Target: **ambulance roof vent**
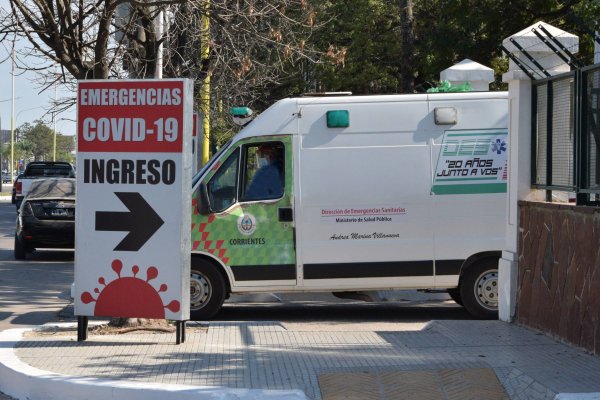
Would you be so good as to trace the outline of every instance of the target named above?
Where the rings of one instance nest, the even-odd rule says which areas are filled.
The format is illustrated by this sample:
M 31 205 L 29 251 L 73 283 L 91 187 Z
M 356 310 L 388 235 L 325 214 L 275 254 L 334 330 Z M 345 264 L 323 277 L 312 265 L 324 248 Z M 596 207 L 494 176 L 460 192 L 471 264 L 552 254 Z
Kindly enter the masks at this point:
M 489 91 L 489 83 L 494 82 L 494 71 L 490 68 L 469 59 L 465 59 L 451 67 L 444 70 L 440 73 L 440 81 L 449 81 L 453 87 L 469 82 L 473 91 Z
M 304 93 L 300 96 L 303 97 L 326 97 L 345 96 L 351 96 L 353 92 L 347 91 L 344 92 L 310 92 Z

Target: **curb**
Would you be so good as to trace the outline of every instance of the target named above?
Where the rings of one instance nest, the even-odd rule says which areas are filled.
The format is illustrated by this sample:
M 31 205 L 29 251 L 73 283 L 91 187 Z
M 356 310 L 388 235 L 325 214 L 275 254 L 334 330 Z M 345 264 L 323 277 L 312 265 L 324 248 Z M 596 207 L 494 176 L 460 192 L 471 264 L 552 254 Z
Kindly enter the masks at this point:
M 135 400 L 196 400 L 200 399 L 213 400 L 254 400 L 265 399 L 298 400 L 307 400 L 305 394 L 300 390 L 235 389 L 223 387 L 208 387 L 187 385 L 161 384 L 149 382 L 125 381 L 75 377 L 44 371 L 30 366 L 19 359 L 14 352 L 15 345 L 22 340 L 24 332 L 33 330 L 31 327 L 30 328 L 12 329 L 0 332 L 0 390 L 6 394 L 18 399 L 37 400 L 63 400 L 67 397 L 72 400 L 118 400 L 122 399 Z M 61 326 L 77 326 L 74 324 L 61 324 Z

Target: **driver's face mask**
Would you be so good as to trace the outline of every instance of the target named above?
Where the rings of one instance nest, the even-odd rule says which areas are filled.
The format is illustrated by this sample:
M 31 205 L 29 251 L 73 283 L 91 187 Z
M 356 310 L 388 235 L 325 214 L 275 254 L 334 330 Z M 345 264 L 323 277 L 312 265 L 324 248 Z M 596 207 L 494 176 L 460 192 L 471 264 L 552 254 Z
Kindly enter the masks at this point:
M 258 166 L 259 168 L 265 166 L 269 164 L 269 160 L 268 157 L 259 157 L 258 160 Z

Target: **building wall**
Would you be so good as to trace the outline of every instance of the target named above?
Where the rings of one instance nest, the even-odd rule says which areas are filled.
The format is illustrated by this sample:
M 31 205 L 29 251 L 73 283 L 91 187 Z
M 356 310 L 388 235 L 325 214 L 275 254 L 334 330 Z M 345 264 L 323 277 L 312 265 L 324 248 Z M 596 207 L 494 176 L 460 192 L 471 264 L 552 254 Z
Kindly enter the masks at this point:
M 576 206 L 568 204 L 530 202 L 520 201 L 519 206 L 519 257 L 516 317 L 517 322 L 551 334 L 564 340 L 600 355 L 600 208 Z

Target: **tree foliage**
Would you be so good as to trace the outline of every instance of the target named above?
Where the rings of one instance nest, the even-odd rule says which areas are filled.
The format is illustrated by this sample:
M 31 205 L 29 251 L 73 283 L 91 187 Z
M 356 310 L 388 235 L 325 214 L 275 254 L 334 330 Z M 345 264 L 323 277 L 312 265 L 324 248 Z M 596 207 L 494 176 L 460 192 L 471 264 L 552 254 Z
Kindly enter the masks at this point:
M 581 13 L 582 8 L 586 7 L 588 0 L 507 0 L 503 1 L 491 0 L 423 0 L 415 2 L 415 13 L 416 57 L 419 61 L 417 83 L 424 84 L 438 79 L 439 72 L 466 58 L 470 59 L 488 66 L 506 66 L 498 60 L 502 55 L 499 46 L 503 40 L 538 21 L 543 20 L 569 32 L 580 32 L 581 30 L 573 20 L 568 18 L 569 12 Z M 496 69 L 498 82 L 502 71 Z M 584 48 L 584 54 L 589 51 Z
M 319 15 L 325 15 L 331 20 L 313 36 L 318 49 L 344 49 L 344 63 L 331 62 L 318 65 L 312 77 L 317 88 L 333 91 L 351 91 L 356 94 L 407 92 L 412 85 L 415 91 L 424 91 L 437 82 L 441 71 L 467 58 L 491 67 L 496 71 L 496 81 L 492 88 L 504 88 L 501 82 L 501 74 L 507 70 L 508 60 L 501 55 L 500 45 L 502 40 L 540 20 L 547 22 L 580 36 L 580 58 L 586 63 L 592 63 L 593 42 L 588 30 L 593 30 L 600 15 L 600 1 L 572 0 L 402 0 L 395 2 L 379 0 L 341 0 L 323 2 L 319 7 Z M 408 7 L 412 9 L 411 27 L 406 28 L 401 17 Z M 410 32 L 414 37 L 405 38 L 406 32 Z M 582 21 L 577 21 L 572 15 L 578 16 Z
M 261 97 L 268 86 L 278 85 L 287 68 L 301 62 L 317 62 L 320 55 L 311 45 L 311 35 L 315 26 L 316 12 L 307 0 L 159 0 L 141 2 L 134 0 L 83 0 L 73 1 L 53 0 L 9 0 L 10 10 L 0 10 L 0 39 L 16 35 L 26 38 L 30 45 L 23 53 L 39 56 L 40 64 L 19 67 L 38 71 L 40 87 L 47 88 L 59 80 L 71 88 L 74 94 L 76 81 L 81 79 L 142 78 L 153 77 L 158 60 L 159 45 L 163 45 L 163 77 L 190 77 L 198 83 L 209 74 L 212 78 L 211 113 L 217 117 L 212 121 L 223 121 L 217 115 L 232 106 L 242 104 L 251 105 Z M 164 11 L 164 35 L 160 35 L 158 28 L 159 11 Z M 55 111 L 72 106 L 75 100 L 75 95 L 62 103 Z M 209 56 L 203 60 L 200 56 L 200 48 L 210 48 Z M 207 33 L 203 21 L 209 21 Z M 49 68 L 53 65 L 60 65 L 59 69 Z M 201 92 L 196 85 L 196 96 Z
M 177 38 L 177 50 L 170 52 L 171 64 L 179 75 L 194 78 L 198 84 L 207 76 L 211 77 L 210 112 L 214 143 L 222 144 L 238 127 L 231 125 L 228 110 L 234 106 L 244 105 L 261 109 L 265 107 L 269 89 L 282 85 L 289 70 L 295 67 L 318 62 L 320 54 L 311 44 L 311 36 L 315 28 L 316 11 L 307 0 L 246 0 L 242 1 L 214 0 L 205 8 L 200 8 L 198 12 L 189 12 L 190 6 L 182 6 L 179 13 L 174 14 L 173 23 L 185 27 L 185 33 Z M 205 44 L 202 39 L 208 40 L 209 52 L 206 58 L 199 57 L 199 51 Z M 208 19 L 209 32 L 203 31 L 203 17 Z M 197 84 L 195 92 L 198 101 L 201 94 Z
M 32 124 L 26 123 L 18 127 L 15 131 L 16 141 L 14 145 L 14 160 L 37 161 L 52 161 L 54 153 L 54 131 L 39 120 Z M 62 161 L 73 162 L 74 136 L 67 136 L 57 133 L 56 138 L 56 161 Z M 3 150 L 3 156 L 6 160 L 10 158 L 10 144 L 5 144 Z
M 200 83 L 209 75 L 211 79 L 210 118 L 217 144 L 225 141 L 237 128 L 230 125 L 227 113 L 231 106 L 248 105 L 260 111 L 279 98 L 309 91 L 351 91 L 355 94 L 390 93 L 424 91 L 438 80 L 439 72 L 466 58 L 494 67 L 497 79 L 494 88 L 502 87 L 500 78 L 508 64 L 499 47 L 502 40 L 541 19 L 581 37 L 580 56 L 587 64 L 591 61 L 593 42 L 585 27 L 592 30 L 600 14 L 600 1 L 577 0 L 348 0 L 155 0 L 140 2 L 133 0 L 66 1 L 60 0 L 8 0 L 11 8 L 0 13 L 0 39 L 14 34 L 26 37 L 31 45 L 27 51 L 40 56 L 46 63 L 22 68 L 39 69 L 42 87 L 47 87 L 59 79 L 73 88 L 77 79 L 100 78 L 150 77 L 154 74 L 160 44 L 164 46 L 164 77 L 192 77 L 197 83 L 195 92 L 198 100 Z M 165 16 L 165 33 L 160 37 L 156 18 L 162 9 Z M 209 49 L 206 57 L 201 57 L 201 49 Z M 51 64 L 60 65 L 59 70 L 48 69 Z M 572 14 L 579 16 L 583 25 L 573 19 Z
M 400 68 L 401 46 L 400 17 L 397 4 L 384 0 L 337 0 L 320 3 L 319 13 L 325 21 L 322 29 L 316 32 L 314 40 L 317 48 L 326 50 L 329 57 L 323 63 L 316 66 L 313 77 L 313 91 L 351 91 L 356 94 L 385 93 L 399 92 L 400 86 Z

